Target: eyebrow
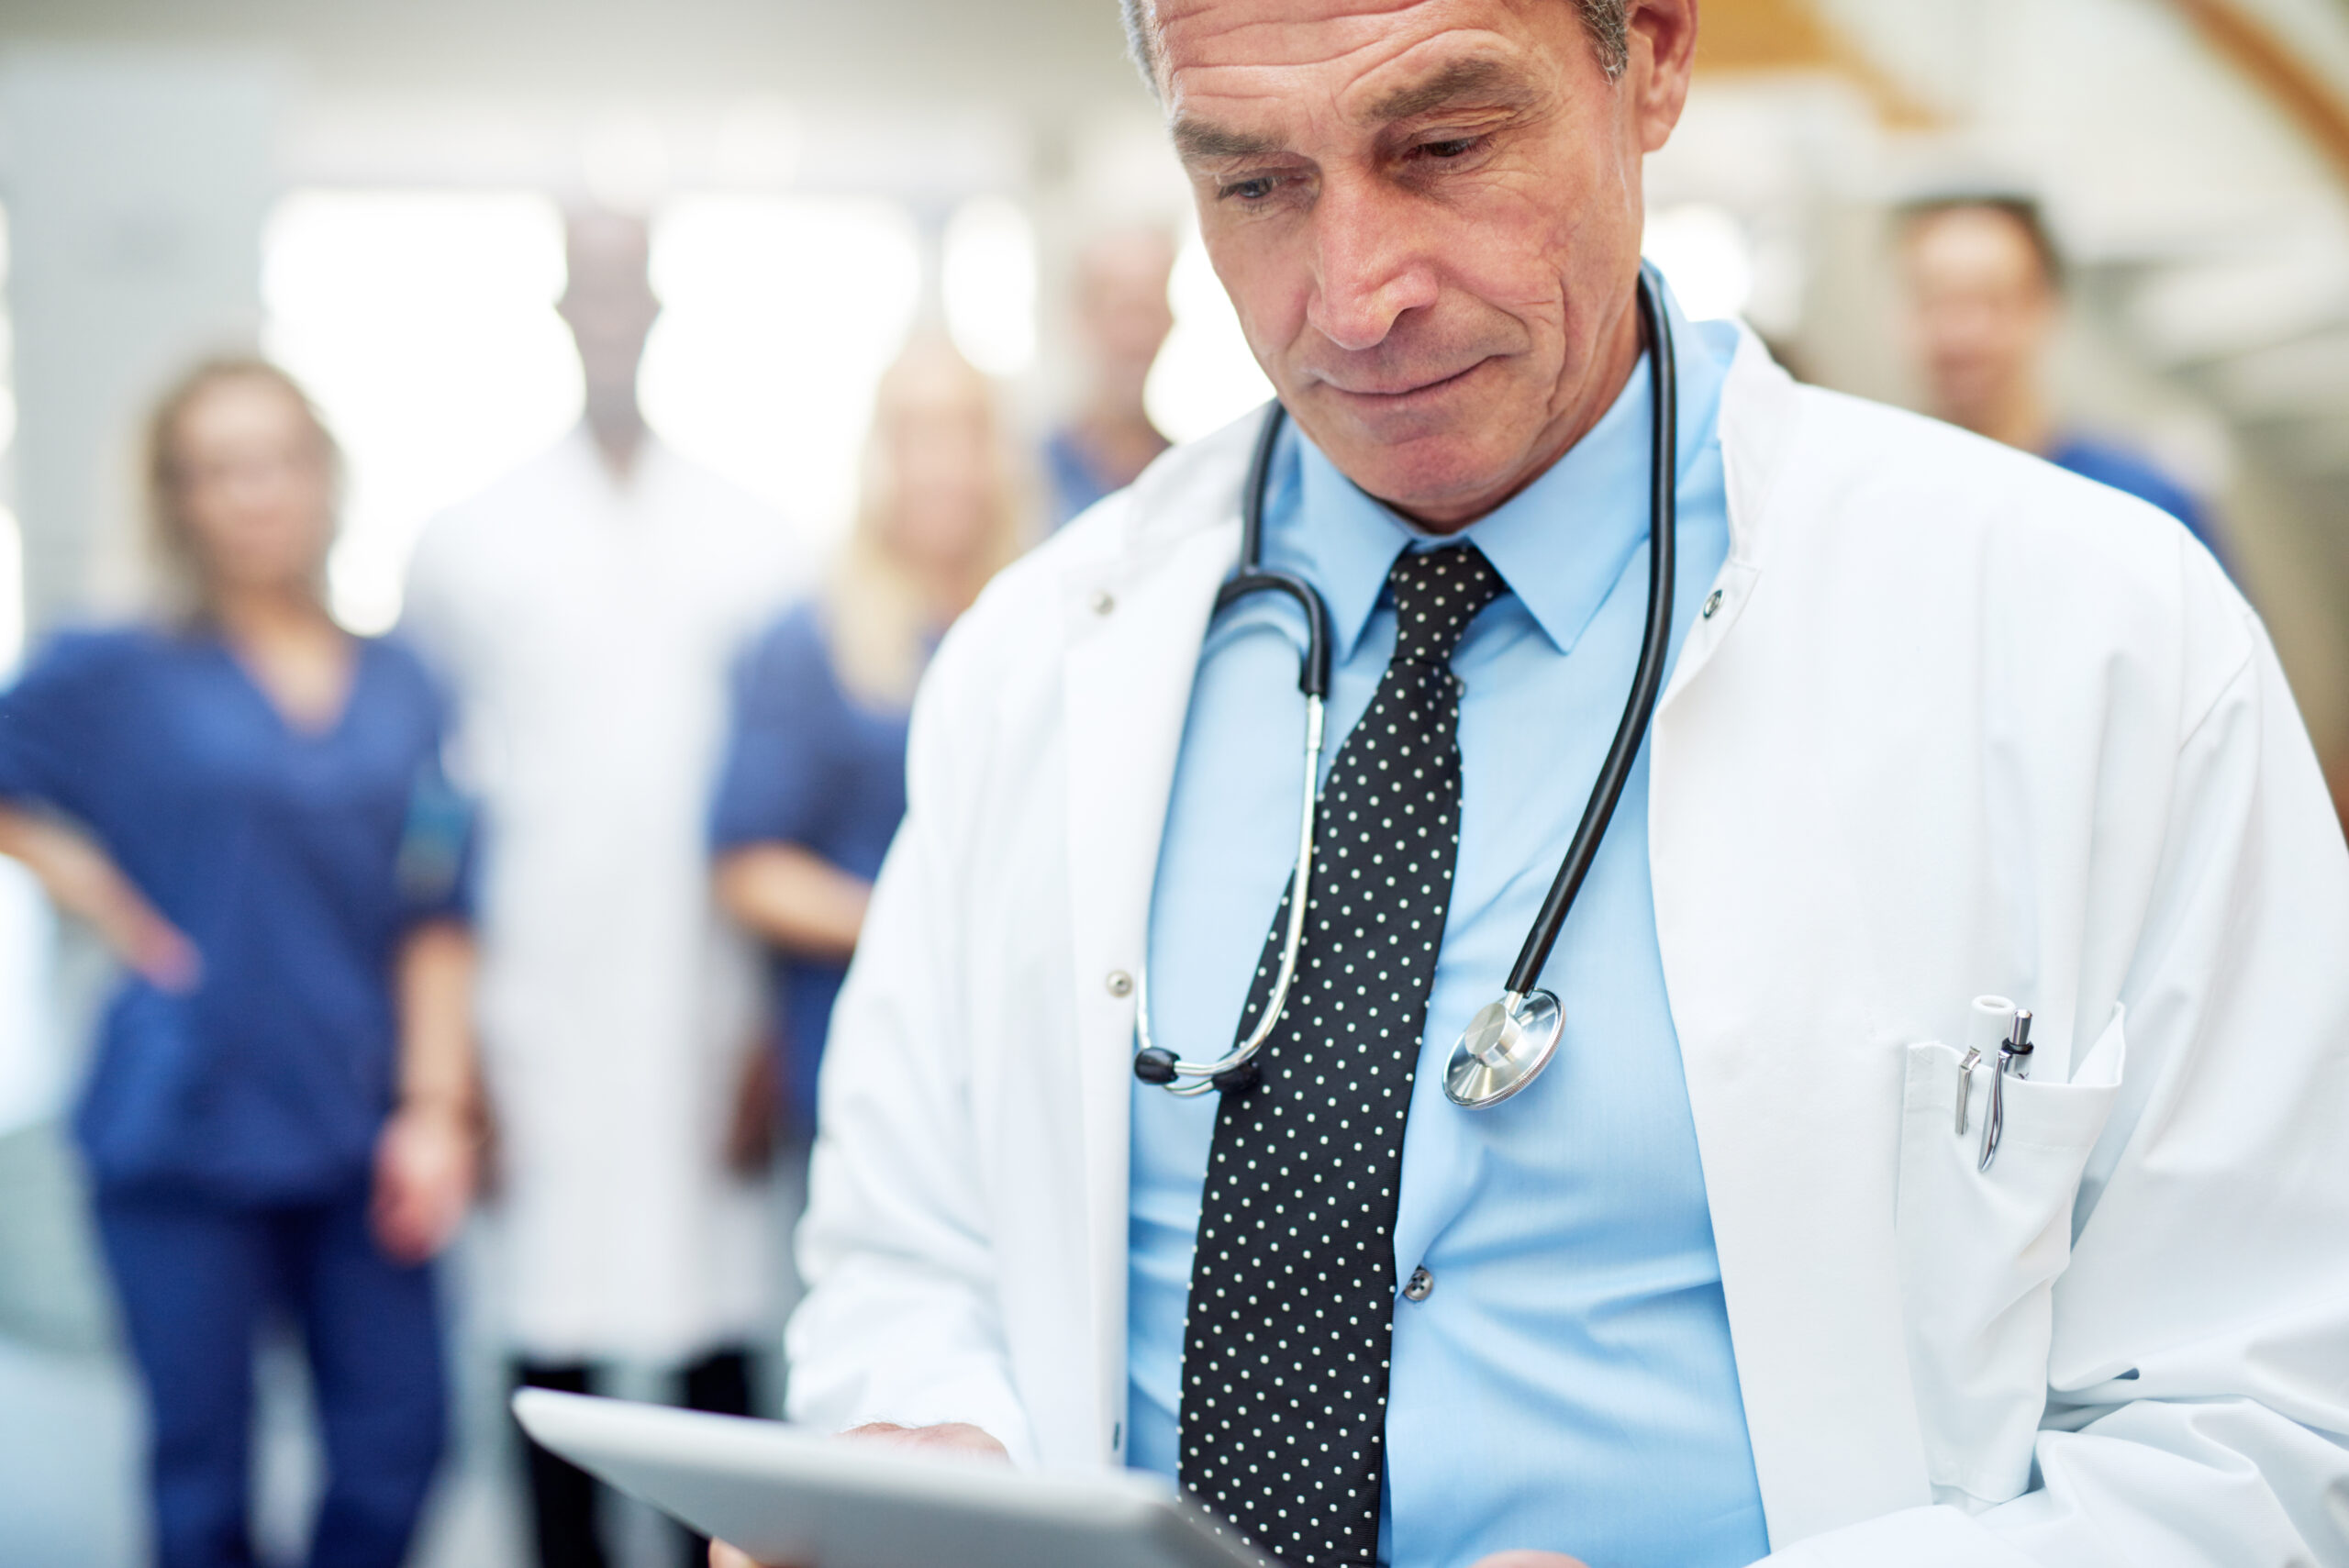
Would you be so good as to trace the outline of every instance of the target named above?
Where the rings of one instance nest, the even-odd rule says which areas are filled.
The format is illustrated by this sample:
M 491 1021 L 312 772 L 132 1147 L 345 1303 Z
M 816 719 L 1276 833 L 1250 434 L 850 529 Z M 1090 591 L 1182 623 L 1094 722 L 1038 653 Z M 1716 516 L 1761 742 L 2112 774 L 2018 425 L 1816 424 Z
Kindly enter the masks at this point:
M 1520 70 L 1497 59 L 1473 57 L 1451 61 L 1424 80 L 1397 88 L 1371 105 L 1364 117 L 1371 122 L 1388 123 L 1407 119 L 1468 100 L 1480 100 L 1497 106 L 1520 106 L 1532 102 L 1539 94 Z
M 1179 119 L 1172 128 L 1172 139 L 1178 155 L 1186 160 L 1207 161 L 1252 157 L 1279 151 L 1282 144 L 1275 138 L 1236 131 L 1195 119 Z
M 1519 107 L 1531 103 L 1539 94 L 1520 71 L 1503 61 L 1488 58 L 1471 58 L 1451 61 L 1424 80 L 1397 88 L 1371 105 L 1364 117 L 1372 123 L 1391 124 L 1473 99 L 1500 107 Z M 1172 128 L 1172 140 L 1180 158 L 1201 161 L 1256 157 L 1283 150 L 1283 143 L 1277 138 L 1234 130 L 1198 119 L 1180 118 Z

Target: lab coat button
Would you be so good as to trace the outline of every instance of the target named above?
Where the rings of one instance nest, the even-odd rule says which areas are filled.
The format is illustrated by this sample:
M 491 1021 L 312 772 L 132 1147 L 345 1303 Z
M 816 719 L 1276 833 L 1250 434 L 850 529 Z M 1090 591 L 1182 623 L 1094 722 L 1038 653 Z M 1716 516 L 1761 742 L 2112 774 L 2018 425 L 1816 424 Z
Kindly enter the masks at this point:
M 1710 593 L 1703 603 L 1701 613 L 1702 617 L 1709 619 L 1712 617 L 1720 606 L 1723 597 L 1723 592 L 1717 588 Z
M 1106 616 L 1115 608 L 1115 597 L 1107 589 L 1096 591 L 1090 601 L 1091 607 L 1096 615 Z
M 1106 978 L 1106 988 L 1112 996 L 1121 998 L 1130 995 L 1134 987 L 1131 976 L 1126 972 L 1120 969 L 1109 972 Z
M 1406 1298 L 1413 1302 L 1424 1301 L 1432 1292 L 1435 1283 L 1434 1276 L 1426 1267 L 1420 1266 L 1414 1269 L 1406 1284 L 1403 1293 Z

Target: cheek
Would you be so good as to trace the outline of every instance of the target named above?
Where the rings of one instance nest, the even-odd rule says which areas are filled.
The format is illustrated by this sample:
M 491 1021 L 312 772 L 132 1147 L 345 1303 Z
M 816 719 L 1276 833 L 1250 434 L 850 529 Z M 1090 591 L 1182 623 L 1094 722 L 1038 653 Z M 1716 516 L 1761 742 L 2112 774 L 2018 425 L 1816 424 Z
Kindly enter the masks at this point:
M 1245 338 L 1258 361 L 1269 362 L 1297 340 L 1304 328 L 1311 284 L 1310 264 L 1295 239 L 1275 235 L 1270 225 L 1219 221 L 1217 208 L 1201 202 L 1202 238 L 1214 272 L 1232 305 Z
M 1431 250 L 1451 286 L 1526 322 L 1530 328 L 1575 333 L 1580 301 L 1611 299 L 1625 267 L 1635 263 L 1641 239 L 1641 215 L 1636 195 L 1618 188 L 1605 161 L 1549 148 L 1497 176 L 1492 187 L 1460 211 Z

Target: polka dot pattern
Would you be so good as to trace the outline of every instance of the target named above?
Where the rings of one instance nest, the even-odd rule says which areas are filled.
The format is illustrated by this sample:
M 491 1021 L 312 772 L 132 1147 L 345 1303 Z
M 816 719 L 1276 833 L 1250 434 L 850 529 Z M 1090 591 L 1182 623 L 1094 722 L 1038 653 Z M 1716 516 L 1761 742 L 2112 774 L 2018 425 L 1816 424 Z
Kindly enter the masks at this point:
M 1506 589 L 1500 575 L 1473 545 L 1402 555 L 1388 576 L 1398 625 L 1396 651 L 1371 704 L 1339 751 L 1320 798 L 1319 856 L 1297 974 L 1253 1088 L 1223 1095 L 1211 1148 L 1186 1318 L 1180 1407 L 1180 1478 L 1215 1514 L 1285 1562 L 1306 1568 L 1375 1562 L 1388 1362 L 1396 1291 L 1392 1235 L 1414 1068 L 1451 890 L 1460 828 L 1459 684 L 1450 660 L 1469 622 Z M 1244 1039 L 1269 999 L 1287 921 L 1288 895 L 1275 915 L 1239 1031 Z

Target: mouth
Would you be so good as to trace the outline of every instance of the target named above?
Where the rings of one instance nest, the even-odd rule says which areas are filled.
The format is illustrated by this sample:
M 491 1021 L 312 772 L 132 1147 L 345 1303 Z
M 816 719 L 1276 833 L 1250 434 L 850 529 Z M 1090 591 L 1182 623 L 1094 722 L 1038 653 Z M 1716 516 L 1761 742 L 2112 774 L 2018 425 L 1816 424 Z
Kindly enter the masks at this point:
M 1414 381 L 1381 383 L 1375 381 L 1360 385 L 1348 385 L 1334 378 L 1322 378 L 1325 388 L 1368 412 L 1406 409 L 1419 402 L 1431 401 L 1461 384 L 1490 361 L 1481 358 L 1459 371 L 1432 378 Z

